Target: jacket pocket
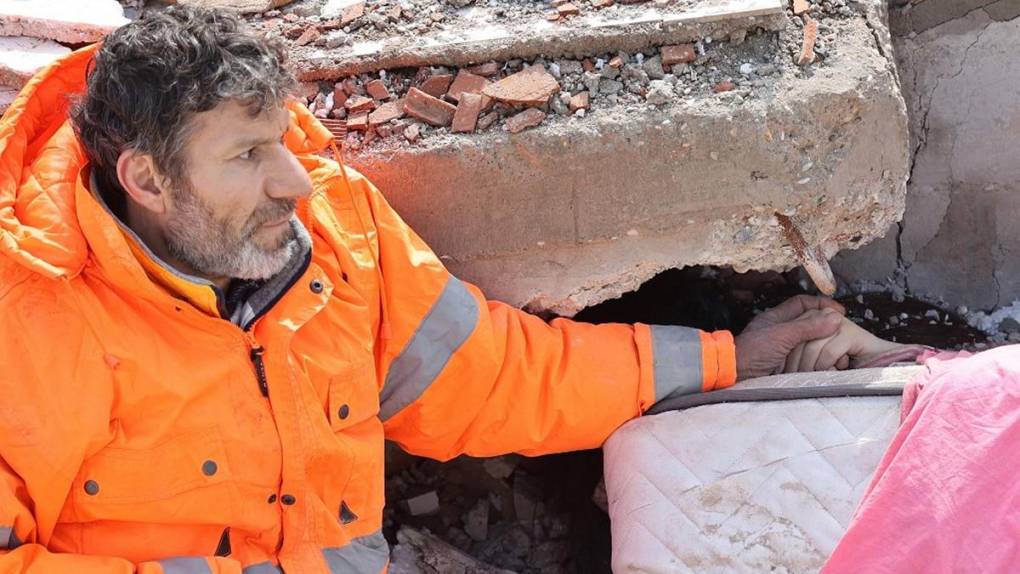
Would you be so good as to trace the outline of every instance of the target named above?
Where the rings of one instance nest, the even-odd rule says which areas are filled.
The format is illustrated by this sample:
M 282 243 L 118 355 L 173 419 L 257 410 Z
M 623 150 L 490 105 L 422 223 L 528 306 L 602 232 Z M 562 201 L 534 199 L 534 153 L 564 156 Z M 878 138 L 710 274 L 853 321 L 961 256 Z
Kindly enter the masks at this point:
M 223 441 L 215 427 L 182 432 L 146 448 L 107 447 L 85 461 L 72 488 L 76 519 L 81 520 L 124 520 L 133 522 L 178 523 L 227 523 L 235 510 L 238 497 Z
M 367 420 L 375 419 L 379 411 L 379 392 L 374 363 L 369 357 L 331 377 L 329 385 L 329 418 L 332 429 L 336 432 L 352 427 Z

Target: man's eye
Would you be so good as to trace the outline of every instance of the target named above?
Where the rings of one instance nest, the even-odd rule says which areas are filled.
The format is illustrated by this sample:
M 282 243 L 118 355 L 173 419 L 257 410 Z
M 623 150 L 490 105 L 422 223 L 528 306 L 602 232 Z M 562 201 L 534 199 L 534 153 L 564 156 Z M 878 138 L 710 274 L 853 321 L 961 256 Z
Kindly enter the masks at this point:
M 251 159 L 251 158 L 254 154 L 254 148 L 250 148 L 242 153 L 237 157 L 240 159 L 246 160 Z

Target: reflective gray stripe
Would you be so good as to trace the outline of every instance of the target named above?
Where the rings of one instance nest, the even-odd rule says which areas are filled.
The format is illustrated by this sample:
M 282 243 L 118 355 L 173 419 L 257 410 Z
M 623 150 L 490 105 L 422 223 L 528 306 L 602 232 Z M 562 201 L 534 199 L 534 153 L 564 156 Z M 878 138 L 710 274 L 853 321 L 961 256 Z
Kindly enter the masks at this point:
M 388 545 L 381 531 L 367 536 L 354 539 L 347 546 L 323 549 L 323 553 L 331 574 L 378 574 L 387 566 L 389 559 L 389 550 Z
M 480 314 L 477 302 L 461 281 L 451 276 L 439 298 L 424 318 L 407 345 L 391 365 L 380 396 L 380 418 L 385 421 L 419 398 L 439 375 L 450 359 L 475 329 Z
M 243 568 L 242 574 L 283 574 L 282 569 L 270 562 L 263 562 Z
M 13 528 L 4 526 L 5 527 L 0 527 L 0 549 L 12 550 L 18 548 L 22 543 Z
M 655 384 L 655 400 L 659 401 L 671 395 L 698 393 L 702 391 L 704 369 L 702 363 L 702 346 L 698 330 L 685 327 L 651 325 Z
M 163 569 L 165 574 L 212 574 L 211 569 L 205 558 L 199 557 L 178 557 L 161 560 L 159 562 Z

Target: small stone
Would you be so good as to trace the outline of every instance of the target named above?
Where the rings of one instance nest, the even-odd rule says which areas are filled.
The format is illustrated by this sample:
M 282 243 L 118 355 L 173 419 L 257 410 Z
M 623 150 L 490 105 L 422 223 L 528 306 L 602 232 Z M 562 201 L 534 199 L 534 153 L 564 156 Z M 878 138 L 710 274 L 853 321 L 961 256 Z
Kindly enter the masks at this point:
M 619 68 L 607 65 L 602 67 L 601 72 L 601 76 L 607 79 L 613 80 L 620 76 L 620 72 Z
M 317 40 L 321 34 L 318 28 L 314 26 L 310 26 L 296 39 L 295 44 L 299 46 L 304 46 Z
M 430 77 L 422 82 L 419 89 L 427 94 L 436 98 L 440 98 L 446 94 L 454 79 L 453 75 L 445 74 L 439 74 Z
M 662 60 L 660 56 L 655 56 L 646 60 L 645 60 L 641 66 L 649 78 L 656 80 L 660 80 L 664 78 L 665 72 L 662 64 Z
M 333 32 L 327 35 L 326 40 L 326 48 L 333 49 L 346 45 L 350 42 L 350 37 L 345 33 L 341 31 Z
M 477 130 L 484 130 L 490 127 L 498 120 L 500 116 L 497 112 L 491 112 L 478 119 L 477 125 Z
M 452 105 L 428 94 L 416 88 L 411 88 L 406 97 L 404 105 L 404 110 L 406 114 L 438 127 L 448 126 L 452 123 L 456 108 Z
M 743 44 L 746 38 L 747 31 L 743 29 L 739 29 L 731 33 L 729 37 L 729 40 L 732 45 L 737 46 Z
M 561 17 L 558 11 L 546 12 L 545 16 L 546 20 L 553 22 L 560 21 Z
M 511 133 L 515 134 L 532 127 L 538 126 L 545 118 L 547 114 L 536 108 L 529 108 L 507 119 L 506 122 L 507 130 Z
M 736 85 L 732 81 L 726 80 L 716 84 L 713 88 L 714 93 L 722 93 L 731 91 L 735 89 Z
M 571 113 L 575 113 L 579 110 L 585 110 L 589 108 L 590 104 L 590 96 L 589 92 L 580 92 L 571 97 L 568 107 Z
M 406 140 L 412 143 L 416 142 L 419 139 L 421 131 L 420 126 L 416 124 L 411 124 L 405 128 L 403 134 Z
M 693 44 L 682 44 L 680 45 L 663 46 L 660 51 L 663 66 L 672 66 L 676 64 L 693 62 L 698 58 Z
M 747 76 L 751 76 L 755 71 L 755 67 L 749 63 L 745 63 L 740 66 L 739 70 L 742 75 Z
M 530 67 L 489 85 L 484 88 L 482 93 L 496 100 L 516 105 L 525 105 L 542 106 L 548 101 L 549 97 L 560 91 L 559 82 L 540 65 L 534 65 Z
M 560 17 L 564 17 L 575 16 L 580 14 L 580 9 L 575 5 L 569 2 L 567 2 L 557 6 L 557 11 Z
M 583 78 L 583 83 L 590 93 L 599 93 L 601 77 L 599 74 L 592 72 L 585 72 Z
M 556 62 L 560 69 L 563 75 L 576 75 L 580 74 L 584 71 L 581 62 L 574 60 L 560 60 Z
M 382 80 L 377 79 L 366 84 L 365 88 L 370 97 L 376 100 L 385 100 L 390 99 L 391 95 L 385 84 Z
M 412 516 L 419 516 L 433 514 L 439 511 L 440 506 L 437 492 L 433 490 L 421 495 L 415 497 L 409 498 L 404 501 L 404 505 Z
M 479 542 L 487 540 L 490 503 L 487 498 L 480 499 L 464 517 L 464 530 L 474 541 Z
M 460 101 L 457 107 L 453 118 L 451 131 L 455 133 L 470 133 L 475 131 L 479 115 L 482 109 L 484 96 L 480 94 L 466 92 L 461 95 Z
M 615 4 L 615 0 L 592 0 L 592 7 L 596 9 L 602 9 L 611 7 Z
M 653 105 L 662 105 L 670 101 L 673 97 L 673 90 L 670 84 L 662 80 L 654 80 L 650 82 L 648 91 L 645 97 L 647 102 Z
M 624 87 L 622 83 L 614 80 L 602 80 L 599 85 L 599 93 L 606 95 L 611 95 L 618 94 Z
M 800 15 L 811 10 L 811 6 L 807 0 L 793 0 L 793 11 L 795 15 Z
M 565 116 L 569 114 L 568 106 L 563 102 L 561 98 L 552 98 L 550 106 L 553 112 L 559 115 Z

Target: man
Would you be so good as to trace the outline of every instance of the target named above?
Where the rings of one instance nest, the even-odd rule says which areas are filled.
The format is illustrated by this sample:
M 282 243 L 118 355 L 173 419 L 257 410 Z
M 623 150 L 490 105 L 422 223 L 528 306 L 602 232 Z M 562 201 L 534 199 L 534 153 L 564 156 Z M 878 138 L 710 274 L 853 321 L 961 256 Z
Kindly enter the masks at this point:
M 734 344 L 730 333 L 641 325 L 591 325 L 556 319 L 551 324 L 483 296 L 477 288 L 455 279 L 360 174 L 315 154 L 330 145 L 330 135 L 303 107 L 286 101 L 295 84 L 280 47 L 247 34 L 233 16 L 176 7 L 123 27 L 98 47 L 85 48 L 43 71 L 26 86 L 0 124 L 0 455 L 0 572 L 381 572 L 389 556 L 382 533 L 384 436 L 414 453 L 444 460 L 460 454 L 487 456 L 514 451 L 531 455 L 596 447 L 617 427 L 671 393 L 699 392 L 729 386 L 735 378 L 775 372 L 796 345 L 833 334 L 841 319 L 839 306 L 827 300 L 800 297 L 762 316 Z

